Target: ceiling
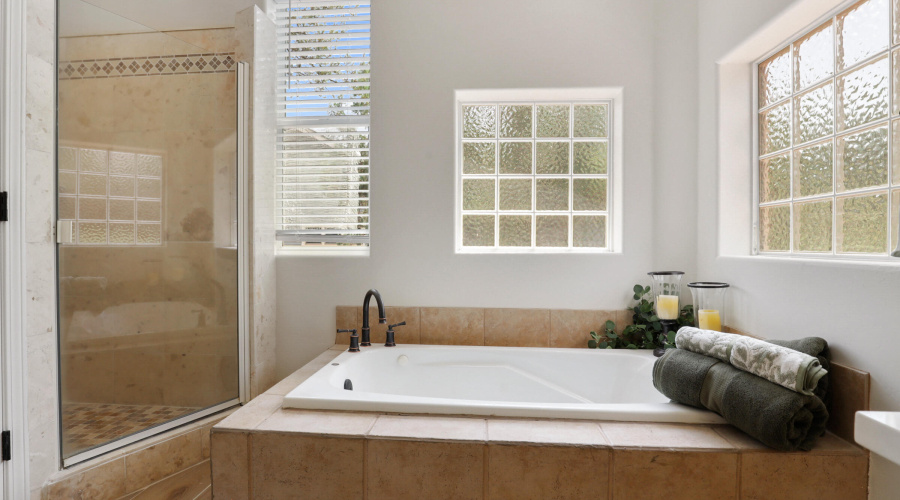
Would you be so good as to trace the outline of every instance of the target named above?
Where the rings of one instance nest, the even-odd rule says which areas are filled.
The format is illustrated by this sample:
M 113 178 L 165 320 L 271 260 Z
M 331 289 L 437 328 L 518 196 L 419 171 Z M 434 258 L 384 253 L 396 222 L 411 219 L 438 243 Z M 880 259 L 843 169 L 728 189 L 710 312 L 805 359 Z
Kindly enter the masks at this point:
M 59 36 L 63 37 L 168 31 L 230 27 L 234 26 L 235 13 L 254 2 L 243 0 L 60 0 L 60 23 Z

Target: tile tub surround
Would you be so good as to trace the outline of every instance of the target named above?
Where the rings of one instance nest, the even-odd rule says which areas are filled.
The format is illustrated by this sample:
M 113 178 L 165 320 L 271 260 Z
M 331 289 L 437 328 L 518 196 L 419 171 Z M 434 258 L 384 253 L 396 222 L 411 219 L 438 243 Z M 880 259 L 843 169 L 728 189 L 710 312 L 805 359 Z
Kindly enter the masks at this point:
M 785 453 L 772 451 L 730 426 L 396 415 L 361 412 L 326 412 L 280 409 L 283 396 L 346 348 L 338 344 L 212 428 L 211 439 L 212 489 L 215 496 L 229 499 L 314 497 L 319 498 L 568 498 L 769 498 L 866 499 L 869 455 L 864 450 L 828 433 L 811 452 Z
M 386 307 L 385 313 L 390 324 L 406 320 L 407 325 L 397 329 L 396 340 L 398 344 L 486 345 L 493 346 L 585 348 L 591 331 L 601 331 L 607 319 L 615 321 L 618 331 L 632 323 L 632 310 L 511 309 L 507 308 L 444 308 L 422 307 Z M 869 410 L 869 373 L 832 362 L 830 376 L 833 393 L 828 429 L 843 439 L 853 442 L 854 416 L 856 412 Z M 337 306 L 335 311 L 336 329 L 362 329 L 362 307 Z M 370 308 L 370 319 L 373 343 L 384 343 L 386 326 L 377 323 L 376 308 Z M 335 346 L 349 346 L 349 333 L 336 333 Z M 726 326 L 727 332 L 761 338 Z
M 192 499 L 200 496 L 210 483 L 209 463 L 210 451 L 210 431 L 211 427 L 236 411 L 231 409 L 201 420 L 109 453 L 89 461 L 58 472 L 42 487 L 41 498 L 47 500 L 98 500 L 180 498 Z

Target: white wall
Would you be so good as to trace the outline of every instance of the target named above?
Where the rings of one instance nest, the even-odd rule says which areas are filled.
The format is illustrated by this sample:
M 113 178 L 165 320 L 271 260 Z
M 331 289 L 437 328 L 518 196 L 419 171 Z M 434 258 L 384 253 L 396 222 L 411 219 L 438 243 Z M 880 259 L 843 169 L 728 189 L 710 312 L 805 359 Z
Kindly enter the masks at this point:
M 900 410 L 900 382 L 898 378 L 896 354 L 900 349 L 897 323 L 900 318 L 900 268 L 898 264 L 851 263 L 837 264 L 805 260 L 767 259 L 733 256 L 717 257 L 717 227 L 721 213 L 717 196 L 720 168 L 728 169 L 719 161 L 718 88 L 716 62 L 760 28 L 771 28 L 774 19 L 789 9 L 819 9 L 824 15 L 828 0 L 807 0 L 792 2 L 780 0 L 699 0 L 699 107 L 698 218 L 698 269 L 702 275 L 733 283 L 731 294 L 734 305 L 729 323 L 740 329 L 770 338 L 796 338 L 809 335 L 820 335 L 829 341 L 835 360 L 869 371 L 872 377 L 871 405 L 874 410 Z M 900 487 L 900 469 L 874 455 L 870 483 L 870 499 L 894 498 Z M 726 152 L 722 162 L 730 161 Z
M 653 211 L 654 57 L 654 1 L 572 0 L 515 0 L 432 2 L 396 0 L 373 3 L 372 74 L 372 246 L 369 258 L 324 258 L 285 256 L 278 257 L 278 368 L 283 377 L 334 343 L 334 306 L 361 304 L 366 289 L 377 286 L 388 305 L 589 308 L 621 308 L 628 303 L 631 285 L 645 279 L 654 264 Z M 624 152 L 625 190 L 624 253 L 619 255 L 455 255 L 453 226 L 454 134 L 453 89 L 573 87 L 624 86 Z M 690 262 L 666 264 L 681 267 L 694 264 Z

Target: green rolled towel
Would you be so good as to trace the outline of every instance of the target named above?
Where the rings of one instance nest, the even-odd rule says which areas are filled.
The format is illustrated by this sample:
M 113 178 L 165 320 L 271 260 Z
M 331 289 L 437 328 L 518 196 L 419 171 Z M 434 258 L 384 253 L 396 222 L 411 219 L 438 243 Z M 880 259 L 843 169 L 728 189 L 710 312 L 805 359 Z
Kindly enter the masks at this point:
M 790 347 L 757 339 L 751 337 L 689 327 L 681 327 L 676 336 L 675 343 L 677 347 L 701 354 L 714 357 L 735 367 L 761 377 L 792 390 L 809 395 L 813 395 L 821 378 L 827 374 L 827 370 L 815 356 Z
M 654 363 L 653 384 L 660 392 L 676 402 L 711 410 L 721 415 L 731 424 L 768 446 L 783 451 L 810 450 L 817 438 L 824 434 L 829 412 L 820 398 L 795 392 L 713 358 L 682 349 L 670 349 Z

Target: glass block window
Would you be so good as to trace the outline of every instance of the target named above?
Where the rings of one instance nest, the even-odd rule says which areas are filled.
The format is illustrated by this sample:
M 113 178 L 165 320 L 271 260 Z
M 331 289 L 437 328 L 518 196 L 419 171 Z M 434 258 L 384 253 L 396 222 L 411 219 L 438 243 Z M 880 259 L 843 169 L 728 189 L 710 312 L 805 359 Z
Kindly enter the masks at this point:
M 758 64 L 758 173 L 758 253 L 825 255 L 886 255 L 897 243 L 897 214 L 900 209 L 900 1 L 866 0 L 855 3 L 774 53 Z
M 608 251 L 611 243 L 612 143 L 612 125 L 613 99 L 592 100 L 495 100 L 491 102 L 458 100 L 458 173 L 457 249 L 462 252 L 495 251 L 517 252 Z M 504 91 L 494 91 L 502 99 Z
M 164 161 L 161 155 L 92 148 L 60 147 L 58 162 L 58 220 L 74 222 L 74 245 L 149 246 L 162 245 L 163 183 Z

